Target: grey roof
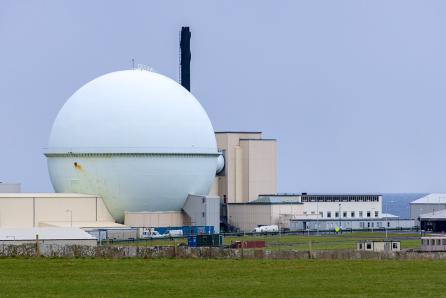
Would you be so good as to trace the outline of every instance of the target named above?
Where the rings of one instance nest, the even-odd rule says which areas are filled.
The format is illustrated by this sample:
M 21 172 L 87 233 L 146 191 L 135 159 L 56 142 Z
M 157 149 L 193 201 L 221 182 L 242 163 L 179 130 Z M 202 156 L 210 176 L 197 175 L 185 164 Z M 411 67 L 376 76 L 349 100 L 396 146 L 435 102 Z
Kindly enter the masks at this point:
M 446 194 L 437 193 L 434 193 L 427 195 L 416 200 L 410 203 L 411 204 L 446 204 Z

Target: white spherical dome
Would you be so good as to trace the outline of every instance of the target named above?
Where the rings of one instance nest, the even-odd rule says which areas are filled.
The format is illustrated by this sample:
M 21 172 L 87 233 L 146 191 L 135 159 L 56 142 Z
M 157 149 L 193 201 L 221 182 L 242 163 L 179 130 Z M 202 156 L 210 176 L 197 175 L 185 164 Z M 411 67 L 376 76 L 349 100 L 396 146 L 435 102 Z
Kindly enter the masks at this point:
M 152 72 L 137 70 L 128 70 L 106 74 L 86 84 L 71 96 L 59 113 L 53 125 L 49 140 L 49 147 L 46 153 L 51 180 L 56 192 L 79 192 L 101 195 L 115 219 L 122 220 L 124 211 L 176 211 L 181 209 L 188 194 L 200 194 L 207 195 L 215 175 L 218 155 L 213 127 L 206 113 L 194 96 L 176 82 L 162 75 Z

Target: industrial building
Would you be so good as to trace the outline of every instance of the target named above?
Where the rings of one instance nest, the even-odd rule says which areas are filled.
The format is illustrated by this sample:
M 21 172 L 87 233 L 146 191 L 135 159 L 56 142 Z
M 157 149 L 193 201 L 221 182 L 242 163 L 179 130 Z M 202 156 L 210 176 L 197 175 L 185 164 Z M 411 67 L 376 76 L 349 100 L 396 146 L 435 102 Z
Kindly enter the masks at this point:
M 101 197 L 93 195 L 89 195 L 73 193 L 0 193 L 0 228 L 23 228 L 46 227 L 119 227 L 123 225 L 115 223 L 114 219 L 109 212 Z
M 421 230 L 432 232 L 438 232 L 445 233 L 446 231 L 446 209 L 442 209 L 444 210 L 435 211 L 419 215 L 418 219 L 417 219 L 420 225 Z
M 33 244 L 37 244 L 41 246 L 48 245 L 56 245 L 60 246 L 71 245 L 79 245 L 96 246 L 97 244 L 96 238 L 88 233 L 78 228 L 69 228 L 40 227 L 36 228 L 0 228 L 0 245 L 12 245 Z
M 248 132 L 224 131 L 215 133 L 218 150 L 223 154 L 225 163 L 223 169 L 214 179 L 210 194 L 223 198 L 225 203 L 245 203 L 251 201 L 256 200 L 260 194 L 277 192 L 277 143 L 275 139 L 264 139 L 261 132 Z
M 227 220 L 228 224 L 237 228 L 242 231 L 251 231 L 256 227 L 262 225 L 277 225 L 283 230 L 302 230 L 311 229 L 330 230 L 340 226 L 347 229 L 390 228 L 411 228 L 415 226 L 413 220 L 404 220 L 392 215 L 382 213 L 382 196 L 371 194 L 305 194 L 262 194 L 255 200 L 244 203 L 230 203 L 226 204 L 227 212 Z
M 0 196 L 0 228 L 79 227 L 86 229 L 125 229 L 129 227 L 156 228 L 189 226 L 212 227 L 211 231 L 220 232 L 220 226 L 249 232 L 260 225 L 277 225 L 282 229 L 311 228 L 313 219 L 329 227 L 335 221 L 348 221 L 352 227 L 357 221 L 364 228 L 382 224 L 382 199 L 380 195 L 330 194 L 277 194 L 277 139 L 264 138 L 259 131 L 215 131 L 205 110 L 190 91 L 190 45 L 191 33 L 188 27 L 183 27 L 180 36 L 180 59 L 181 85 L 166 76 L 139 68 L 108 73 L 85 84 L 69 97 L 54 121 L 44 154 L 47 160 L 50 178 L 56 194 L 20 194 L 20 184 L 0 184 L 0 192 L 9 192 Z M 394 219 L 386 222 L 388 226 L 401 221 Z
M 446 209 L 446 194 L 436 193 L 431 194 L 427 195 L 416 200 L 410 203 L 410 217 L 413 219 L 418 219 L 421 215 L 429 213 L 433 213 L 437 211 L 444 210 Z
M 261 226 L 277 225 L 281 229 L 289 229 L 290 218 L 303 213 L 303 204 L 299 202 L 289 202 L 278 200 L 262 200 L 264 199 L 246 203 L 231 203 L 227 204 L 228 223 L 232 226 L 237 227 L 239 230 L 252 232 L 256 227 Z
M 290 219 L 290 231 L 313 230 L 313 231 L 318 230 L 324 231 L 333 230 L 339 227 L 340 228 L 346 230 L 360 230 L 365 229 L 369 230 L 378 229 L 412 229 L 416 227 L 416 222 L 412 219 L 400 219 L 399 217 L 393 216 L 377 218 L 370 218 L 330 219 L 319 219 L 305 216 Z

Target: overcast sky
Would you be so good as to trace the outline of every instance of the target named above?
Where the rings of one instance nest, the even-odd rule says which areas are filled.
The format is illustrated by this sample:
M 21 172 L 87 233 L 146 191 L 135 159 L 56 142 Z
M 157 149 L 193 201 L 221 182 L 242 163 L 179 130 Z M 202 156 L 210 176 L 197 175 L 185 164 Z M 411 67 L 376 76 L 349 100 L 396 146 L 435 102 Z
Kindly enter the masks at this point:
M 30 192 L 52 191 L 43 150 L 46 146 L 52 123 L 63 104 L 79 87 L 98 76 L 113 71 L 131 68 L 131 58 L 173 79 L 178 80 L 179 32 L 181 26 L 190 26 L 192 33 L 192 92 L 206 109 L 216 130 L 243 130 L 264 131 L 264 138 L 278 138 L 278 183 L 280 192 L 446 192 L 446 38 L 446 1 L 332 1 L 207 1 L 17 1 L 1 0 L 0 8 L 0 181 L 21 182 L 23 191 Z

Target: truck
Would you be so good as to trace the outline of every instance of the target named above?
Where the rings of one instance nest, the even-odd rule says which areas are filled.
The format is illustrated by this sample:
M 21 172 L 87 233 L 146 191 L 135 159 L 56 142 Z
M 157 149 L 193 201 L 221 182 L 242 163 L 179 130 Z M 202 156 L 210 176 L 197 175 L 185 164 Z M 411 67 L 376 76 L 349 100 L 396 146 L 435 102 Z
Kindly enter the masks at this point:
M 259 233 L 269 233 L 278 232 L 279 230 L 278 226 L 276 225 L 265 225 L 263 226 L 255 227 L 254 232 Z

